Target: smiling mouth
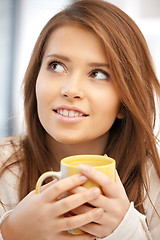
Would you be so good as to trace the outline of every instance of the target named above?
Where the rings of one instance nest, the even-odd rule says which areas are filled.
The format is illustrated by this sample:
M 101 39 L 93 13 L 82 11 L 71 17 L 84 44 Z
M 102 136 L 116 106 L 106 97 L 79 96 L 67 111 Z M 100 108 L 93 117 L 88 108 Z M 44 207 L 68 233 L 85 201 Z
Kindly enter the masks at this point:
M 73 118 L 78 117 L 85 117 L 89 115 L 87 115 L 77 111 L 64 109 L 58 109 L 56 110 L 52 110 L 55 112 L 65 117 L 69 117 Z

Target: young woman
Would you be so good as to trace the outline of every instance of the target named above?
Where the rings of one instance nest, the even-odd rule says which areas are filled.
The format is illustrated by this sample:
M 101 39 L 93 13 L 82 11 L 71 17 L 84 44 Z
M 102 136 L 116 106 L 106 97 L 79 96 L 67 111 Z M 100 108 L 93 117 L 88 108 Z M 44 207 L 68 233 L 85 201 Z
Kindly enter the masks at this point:
M 78 1 L 59 13 L 50 20 L 41 32 L 34 49 L 24 80 L 24 103 L 26 126 L 26 134 L 19 137 L 1 140 L 1 179 L 0 183 L 1 217 L 1 239 L 7 240 L 84 239 L 99 239 L 103 238 L 107 240 L 126 239 L 151 239 L 158 240 L 160 236 L 160 161 L 157 148 L 157 140 L 153 133 L 156 115 L 154 97 L 160 98 L 160 85 L 154 73 L 150 55 L 145 39 L 136 25 L 125 13 L 113 5 L 101 0 L 83 0 Z M 64 157 L 78 154 L 106 154 L 115 159 L 117 167 L 117 175 L 115 183 L 101 173 L 90 167 L 81 167 L 81 175 L 75 175 L 56 182 L 51 182 L 43 186 L 40 194 L 35 194 L 36 181 L 42 173 L 51 169 L 58 171 L 60 160 Z M 84 189 L 81 185 L 90 177 L 102 187 L 104 194 L 102 196 L 97 188 Z M 71 235 L 70 230 L 78 227 L 85 232 L 81 235 Z M 70 191 L 74 194 L 62 199 L 56 200 L 65 191 Z

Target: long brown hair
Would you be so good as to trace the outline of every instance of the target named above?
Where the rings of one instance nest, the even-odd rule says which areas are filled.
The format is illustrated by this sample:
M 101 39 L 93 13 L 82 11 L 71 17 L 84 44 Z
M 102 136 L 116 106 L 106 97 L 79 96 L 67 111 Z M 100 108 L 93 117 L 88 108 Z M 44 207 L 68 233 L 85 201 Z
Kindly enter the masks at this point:
M 96 33 L 104 45 L 109 62 L 111 77 L 120 96 L 124 113 L 124 119 L 116 119 L 110 131 L 109 140 L 105 152 L 116 160 L 117 164 L 117 169 L 130 201 L 134 201 L 137 208 L 140 212 L 144 213 L 143 205 L 144 197 L 143 188 L 148 192 L 146 165 L 147 159 L 151 160 L 160 178 L 160 163 L 156 145 L 157 140 L 153 133 L 156 115 L 154 96 L 156 93 L 159 99 L 160 95 L 160 85 L 155 75 L 150 54 L 145 40 L 140 30 L 131 18 L 121 10 L 115 6 L 107 2 L 100 0 L 83 0 L 77 1 L 50 19 L 42 31 L 35 45 L 28 68 L 27 69 L 24 80 L 24 105 L 27 135 L 21 142 L 20 155 L 23 162 L 23 172 L 21 178 L 19 192 L 19 198 L 21 199 L 29 192 L 35 188 L 35 184 L 39 176 L 45 171 L 51 168 L 53 160 L 47 147 L 45 137 L 46 133 L 38 118 L 35 88 L 36 82 L 48 40 L 51 34 L 58 27 L 65 24 L 77 24 L 90 29 Z

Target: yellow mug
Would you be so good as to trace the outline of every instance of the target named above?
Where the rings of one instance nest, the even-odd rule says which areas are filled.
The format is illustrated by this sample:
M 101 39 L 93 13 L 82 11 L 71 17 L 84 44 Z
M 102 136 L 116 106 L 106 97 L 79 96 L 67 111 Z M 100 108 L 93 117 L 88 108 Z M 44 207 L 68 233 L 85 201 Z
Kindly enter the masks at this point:
M 81 164 L 89 165 L 93 167 L 108 176 L 114 181 L 115 181 L 116 174 L 115 169 L 115 161 L 114 159 L 107 156 L 95 155 L 76 155 L 74 156 L 66 157 L 61 160 L 60 170 L 59 172 L 49 171 L 42 174 L 38 180 L 36 186 L 36 194 L 40 193 L 40 189 L 42 185 L 43 181 L 49 177 L 57 178 L 59 180 L 63 178 L 68 177 L 72 175 L 80 173 L 79 167 L 77 167 Z M 87 188 L 95 187 L 99 187 L 95 182 L 89 179 L 83 186 Z M 74 229 L 73 232 L 75 234 L 80 234 L 84 233 L 82 231 L 78 229 Z

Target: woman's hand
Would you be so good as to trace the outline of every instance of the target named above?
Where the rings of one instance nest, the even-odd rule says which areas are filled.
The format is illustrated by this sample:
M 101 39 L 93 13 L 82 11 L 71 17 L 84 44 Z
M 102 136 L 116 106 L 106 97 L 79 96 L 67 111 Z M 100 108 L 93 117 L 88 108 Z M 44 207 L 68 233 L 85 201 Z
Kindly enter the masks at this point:
M 78 228 L 83 225 L 86 225 L 93 221 L 95 222 L 102 214 L 104 210 L 97 208 L 92 208 L 85 213 L 76 216 L 66 217 L 66 213 L 80 206 L 97 198 L 100 194 L 99 188 L 86 189 L 85 191 L 74 194 L 61 199 L 57 200 L 63 193 L 68 191 L 79 186 L 85 182 L 88 179 L 80 174 L 78 174 L 58 181 L 54 184 L 50 183 L 46 186 L 43 187 L 43 191 L 39 194 L 36 194 L 34 190 L 24 198 L 16 207 L 13 211 L 7 218 L 2 225 L 1 228 L 3 238 L 9 240 L 31 240 L 35 239 L 42 240 L 67 240 L 72 239 L 83 240 L 94 239 L 94 237 L 89 234 L 85 233 L 82 235 L 73 235 L 68 233 L 67 231 L 76 228 Z
M 96 182 L 101 188 L 103 192 L 104 195 L 101 195 L 96 199 L 88 202 L 93 206 L 85 205 L 84 205 L 76 209 L 71 213 L 74 214 L 80 214 L 91 210 L 92 206 L 100 208 L 103 208 L 104 212 L 102 216 L 98 219 L 97 220 L 83 226 L 80 229 L 99 238 L 103 238 L 111 234 L 118 226 L 124 217 L 130 205 L 130 203 L 123 186 L 117 173 L 116 176 L 116 181 L 114 182 L 108 177 L 104 174 L 89 166 L 83 165 L 81 165 L 80 168 L 82 174 Z M 76 193 L 85 191 L 85 187 L 79 187 L 72 190 L 72 193 Z

